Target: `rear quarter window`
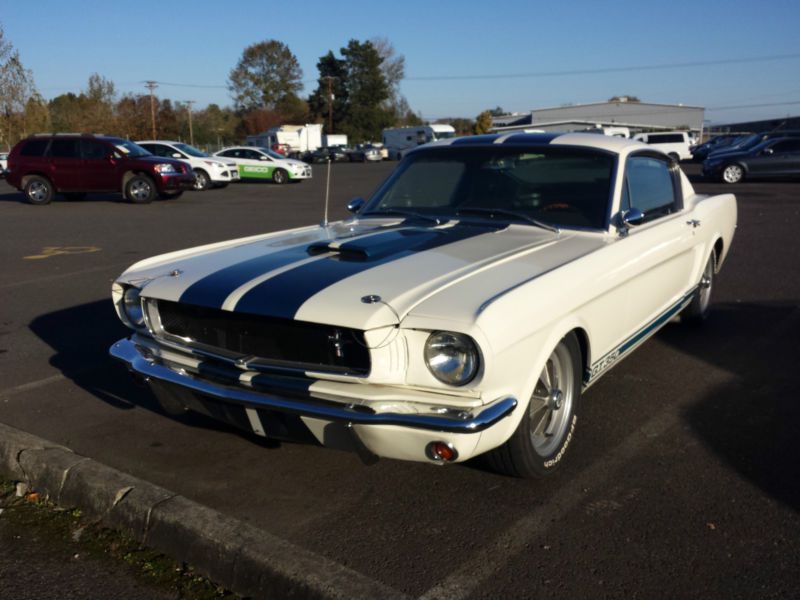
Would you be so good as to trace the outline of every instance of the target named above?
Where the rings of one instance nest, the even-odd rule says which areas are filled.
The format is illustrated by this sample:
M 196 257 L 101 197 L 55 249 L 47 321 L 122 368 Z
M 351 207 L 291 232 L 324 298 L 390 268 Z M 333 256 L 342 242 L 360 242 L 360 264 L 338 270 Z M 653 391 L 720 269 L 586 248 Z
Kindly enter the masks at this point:
M 20 151 L 20 156 L 33 157 L 40 157 L 44 155 L 49 140 L 45 139 L 40 140 L 33 140 L 25 144 Z

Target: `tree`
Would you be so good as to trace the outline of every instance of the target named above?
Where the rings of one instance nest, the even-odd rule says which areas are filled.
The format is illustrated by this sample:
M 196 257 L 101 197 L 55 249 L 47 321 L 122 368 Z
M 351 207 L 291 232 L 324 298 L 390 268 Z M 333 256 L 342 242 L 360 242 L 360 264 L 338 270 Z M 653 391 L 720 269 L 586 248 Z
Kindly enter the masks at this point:
M 26 125 L 26 106 L 29 99 L 37 95 L 31 71 L 24 68 L 21 62 L 18 52 L 14 50 L 13 45 L 6 39 L 2 27 L 0 27 L 0 144 L 9 147 L 32 131 Z
M 406 99 L 400 91 L 400 84 L 405 75 L 405 56 L 397 54 L 394 47 L 386 37 L 374 37 L 369 40 L 382 60 L 381 69 L 389 89 L 389 96 L 385 103 L 385 107 L 394 113 L 396 125 L 401 125 L 400 121 L 405 121 L 411 112 Z
M 389 86 L 381 69 L 382 60 L 375 48 L 369 41 L 363 43 L 356 40 L 350 40 L 347 46 L 340 49 L 344 61 L 345 85 L 347 92 L 347 106 L 345 119 L 342 125 L 342 131 L 350 137 L 352 141 L 379 140 L 382 130 L 393 123 L 393 115 L 384 105 L 390 94 Z
M 636 103 L 641 102 L 637 96 L 629 95 L 622 96 L 614 96 L 607 101 L 611 103 L 622 102 L 627 102 Z
M 506 112 L 503 108 L 498 105 L 493 110 L 489 111 L 492 116 L 501 116 L 506 114 Z
M 450 118 L 440 119 L 436 122 L 450 124 L 455 130 L 456 135 L 459 136 L 471 135 L 474 131 L 475 125 L 475 121 L 468 118 L 456 117 L 458 118 Z
M 230 73 L 228 87 L 238 110 L 245 111 L 261 108 L 274 109 L 288 95 L 296 95 L 302 88 L 302 71 L 296 57 L 285 44 L 276 40 L 268 40 L 246 47 L 236 66 Z
M 319 75 L 317 88 L 310 96 L 308 102 L 311 118 L 326 124 L 326 133 L 338 132 L 345 117 L 348 104 L 348 92 L 346 82 L 346 65 L 343 59 L 336 58 L 334 52 L 330 51 L 320 58 L 317 64 Z M 328 132 L 329 110 L 329 101 L 331 103 L 332 129 Z M 333 97 L 332 102 L 329 98 L 329 89 Z
M 479 135 L 484 134 L 489 132 L 492 126 L 492 114 L 490 110 L 485 110 L 478 115 L 474 127 L 474 133 Z

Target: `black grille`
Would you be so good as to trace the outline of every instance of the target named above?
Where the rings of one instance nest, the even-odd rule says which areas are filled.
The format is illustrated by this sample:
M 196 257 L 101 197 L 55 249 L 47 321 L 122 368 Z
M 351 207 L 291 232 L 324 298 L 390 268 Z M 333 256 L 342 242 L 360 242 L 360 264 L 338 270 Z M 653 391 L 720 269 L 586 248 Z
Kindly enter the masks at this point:
M 225 311 L 211 308 L 159 300 L 157 304 L 161 325 L 166 333 L 188 339 L 197 344 L 237 355 L 258 357 L 253 366 L 261 364 L 267 367 L 286 367 L 366 375 L 370 370 L 370 359 L 363 332 L 348 328 Z

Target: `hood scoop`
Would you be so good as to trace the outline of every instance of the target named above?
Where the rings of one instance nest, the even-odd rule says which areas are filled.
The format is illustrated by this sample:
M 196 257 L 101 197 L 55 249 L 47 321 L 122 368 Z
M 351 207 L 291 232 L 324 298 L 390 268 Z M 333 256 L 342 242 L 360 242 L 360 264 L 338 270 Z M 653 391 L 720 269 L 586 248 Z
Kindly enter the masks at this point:
M 404 229 L 388 231 L 383 233 L 368 235 L 348 241 L 336 240 L 314 242 L 306 248 L 309 255 L 330 254 L 338 255 L 339 260 L 354 261 L 373 261 L 400 254 L 424 250 L 430 248 L 434 240 L 444 239 L 447 235 L 446 231 L 431 229 Z

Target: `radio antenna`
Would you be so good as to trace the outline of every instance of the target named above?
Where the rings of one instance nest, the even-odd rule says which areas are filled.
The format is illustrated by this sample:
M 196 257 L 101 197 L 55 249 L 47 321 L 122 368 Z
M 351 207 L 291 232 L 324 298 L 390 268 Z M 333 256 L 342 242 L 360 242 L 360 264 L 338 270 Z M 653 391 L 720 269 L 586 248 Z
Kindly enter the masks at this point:
M 328 156 L 327 167 L 327 173 L 325 191 L 324 213 L 324 217 L 321 225 L 324 227 L 327 227 L 329 222 L 328 219 L 329 194 L 330 188 L 331 166 L 331 160 Z

